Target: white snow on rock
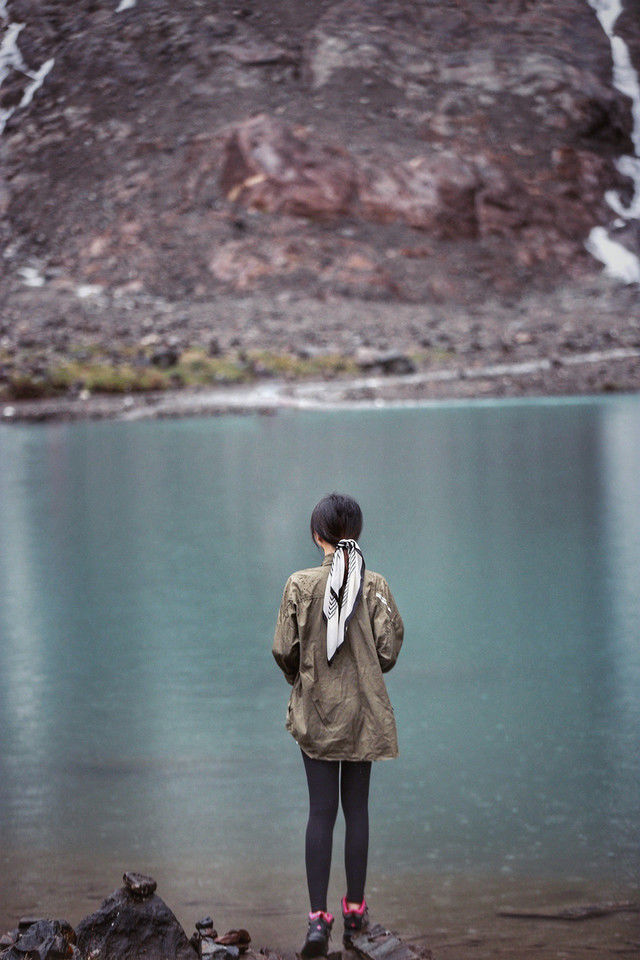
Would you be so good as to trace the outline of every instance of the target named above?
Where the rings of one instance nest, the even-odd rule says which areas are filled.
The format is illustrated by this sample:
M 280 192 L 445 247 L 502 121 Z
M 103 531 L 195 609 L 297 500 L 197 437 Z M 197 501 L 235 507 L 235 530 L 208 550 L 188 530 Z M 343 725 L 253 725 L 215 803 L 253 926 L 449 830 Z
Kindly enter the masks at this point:
M 31 82 L 26 88 L 18 105 L 18 109 L 27 105 L 31 102 L 34 94 L 41 86 L 46 76 L 54 66 L 54 58 L 50 58 L 49 60 L 45 61 L 39 69 L 34 73 L 29 74 L 32 78 Z
M 45 284 L 45 279 L 35 268 L 27 266 L 19 269 L 18 272 L 22 279 L 23 285 L 31 287 L 41 287 Z
M 622 0 L 588 0 L 611 43 L 613 66 L 613 85 L 631 99 L 633 128 L 631 136 L 635 155 L 621 156 L 616 162 L 617 170 L 630 179 L 633 185 L 633 195 L 627 207 L 616 190 L 607 191 L 605 199 L 618 218 L 613 225 L 640 218 L 640 80 L 632 64 L 628 47 L 622 38 L 614 34 L 615 24 L 622 10 Z M 638 256 L 610 238 L 604 227 L 594 227 L 585 245 L 588 251 L 605 265 L 605 273 L 626 283 L 640 283 L 640 260 Z
M 11 69 L 22 73 L 31 79 L 24 91 L 21 100 L 16 106 L 0 110 L 0 135 L 4 130 L 7 122 L 14 112 L 28 105 L 48 74 L 54 66 L 54 59 L 50 58 L 35 72 L 28 69 L 19 50 L 17 42 L 18 36 L 25 25 L 16 23 L 8 23 L 0 44 L 0 87 L 8 75 Z M 6 2 L 0 1 L 0 17 L 6 21 L 8 17 Z
M 97 296 L 101 294 L 103 290 L 103 286 L 95 284 L 86 284 L 80 285 L 76 288 L 76 296 L 79 298 L 84 299 L 88 297 Z
M 0 44 L 0 85 L 4 82 L 11 68 L 26 73 L 27 69 L 17 44 L 17 38 L 24 25 L 13 23 L 8 26 Z
M 588 252 L 605 265 L 605 272 L 614 279 L 619 279 L 628 284 L 635 283 L 640 283 L 640 259 L 621 244 L 611 239 L 604 227 L 599 226 L 593 228 L 585 245 Z
M 116 9 L 116 13 L 129 9 L 135 6 L 137 0 L 121 0 L 118 6 Z

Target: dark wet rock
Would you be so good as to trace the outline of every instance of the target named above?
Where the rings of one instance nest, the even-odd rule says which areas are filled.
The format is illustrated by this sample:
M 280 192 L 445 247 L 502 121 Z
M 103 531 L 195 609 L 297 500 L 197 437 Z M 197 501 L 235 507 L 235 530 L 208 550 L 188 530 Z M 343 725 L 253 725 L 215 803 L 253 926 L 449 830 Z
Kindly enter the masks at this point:
M 99 956 L 101 960 L 135 960 L 143 955 L 150 960 L 195 960 L 197 954 L 175 916 L 161 898 L 155 892 L 143 899 L 136 895 L 125 885 L 115 891 L 105 900 L 97 911 L 80 922 L 77 928 L 77 945 L 83 957 Z
M 155 366 L 161 369 L 168 369 L 176 365 L 179 359 L 179 352 L 174 346 L 162 346 L 153 351 L 151 358 L 151 363 Z
M 427 947 L 405 942 L 379 924 L 375 924 L 360 936 L 352 940 L 353 949 L 366 960 L 432 960 L 433 956 L 432 951 Z
M 80 960 L 80 955 L 75 945 L 76 941 L 76 933 L 68 922 L 61 920 L 40 919 L 30 923 L 27 927 L 21 926 L 9 935 L 14 941 L 0 953 L 2 960 Z
M 213 927 L 213 920 L 208 917 L 196 923 L 196 931 L 191 938 L 190 942 L 196 951 L 199 957 L 209 960 L 238 960 L 241 954 L 245 954 L 252 939 L 245 929 L 233 929 L 218 937 L 216 930 Z
M 214 942 L 211 950 L 208 954 L 203 951 L 203 957 L 209 956 L 218 960 L 238 960 L 241 951 L 237 946 L 231 945 L 225 945 Z
M 126 887 L 135 898 L 140 900 L 149 898 L 154 893 L 157 888 L 157 882 L 149 876 L 129 871 L 124 873 L 123 880 Z
M 24 931 L 28 929 L 28 928 L 44 919 L 46 919 L 39 916 L 34 916 L 26 915 L 19 918 L 18 924 L 18 928 L 20 931 Z
M 195 923 L 196 929 L 189 941 L 200 958 L 211 953 L 215 946 L 215 939 L 217 936 L 217 932 L 214 927 L 212 918 L 208 916 Z
M 199 957 L 205 960 L 212 960 L 217 957 L 217 960 L 225 960 L 227 957 L 227 948 L 223 945 L 216 943 L 215 937 L 208 934 L 204 931 L 198 931 L 191 939 L 190 941 L 196 950 Z
M 388 351 L 380 352 L 366 348 L 361 348 L 356 352 L 355 360 L 361 370 L 368 372 L 375 372 L 387 375 L 396 375 L 409 374 L 415 372 L 416 368 L 414 361 L 407 355 L 399 351 Z

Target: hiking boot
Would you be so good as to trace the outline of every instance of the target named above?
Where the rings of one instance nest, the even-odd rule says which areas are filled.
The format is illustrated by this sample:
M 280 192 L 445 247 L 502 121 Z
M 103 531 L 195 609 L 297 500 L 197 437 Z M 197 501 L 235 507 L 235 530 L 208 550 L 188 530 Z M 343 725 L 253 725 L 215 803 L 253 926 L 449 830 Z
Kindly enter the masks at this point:
M 352 940 L 367 929 L 369 924 L 368 908 L 365 899 L 356 909 L 348 908 L 346 897 L 342 898 L 342 910 L 344 922 L 343 945 L 349 949 L 352 945 Z
M 330 935 L 334 919 L 332 915 L 324 911 L 309 912 L 309 925 L 305 942 L 301 950 L 301 957 L 306 958 L 312 958 L 322 956 L 327 956 Z

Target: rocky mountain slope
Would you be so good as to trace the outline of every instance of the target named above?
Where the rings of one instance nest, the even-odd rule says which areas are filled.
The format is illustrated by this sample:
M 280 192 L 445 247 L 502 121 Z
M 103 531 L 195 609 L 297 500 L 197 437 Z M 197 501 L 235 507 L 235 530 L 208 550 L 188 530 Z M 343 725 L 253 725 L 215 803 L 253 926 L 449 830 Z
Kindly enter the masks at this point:
M 586 346 L 640 346 L 637 290 L 608 283 L 584 246 L 591 227 L 614 220 L 604 193 L 614 188 L 628 201 L 632 184 L 614 167 L 617 156 L 633 152 L 630 100 L 612 87 L 611 45 L 587 0 L 316 0 L 237 4 L 221 0 L 73 0 L 6 0 L 0 7 L 6 24 L 24 24 L 15 41 L 28 71 L 9 63 L 0 91 L 6 126 L 0 137 L 0 240 L 2 244 L 0 375 L 7 396 L 32 391 L 80 387 L 89 383 L 80 366 L 94 360 L 158 374 L 129 384 L 164 387 L 163 375 L 191 350 L 207 377 L 233 379 L 247 372 L 247 351 L 253 351 L 251 374 L 272 372 L 275 355 L 350 357 L 358 366 L 366 352 L 400 348 L 417 363 L 434 362 L 434 353 L 507 349 L 518 357 L 589 331 Z M 619 26 L 640 64 L 640 2 L 627 0 Z M 627 248 L 640 252 L 637 220 L 621 230 Z M 20 105 L 39 68 L 53 61 L 29 103 Z M 184 371 L 171 382 L 191 382 Z

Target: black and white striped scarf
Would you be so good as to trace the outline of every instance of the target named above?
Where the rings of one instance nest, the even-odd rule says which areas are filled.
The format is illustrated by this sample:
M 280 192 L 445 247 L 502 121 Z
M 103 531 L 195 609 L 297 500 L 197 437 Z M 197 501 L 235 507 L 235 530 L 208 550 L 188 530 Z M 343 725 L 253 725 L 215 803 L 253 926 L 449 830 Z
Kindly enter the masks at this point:
M 323 614 L 327 624 L 327 658 L 329 663 L 344 640 L 346 627 L 361 595 L 365 569 L 365 562 L 358 543 L 352 539 L 341 539 L 337 545 L 333 558 L 325 590 L 323 606 Z M 345 583 L 345 559 L 348 559 L 348 569 Z

